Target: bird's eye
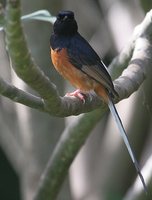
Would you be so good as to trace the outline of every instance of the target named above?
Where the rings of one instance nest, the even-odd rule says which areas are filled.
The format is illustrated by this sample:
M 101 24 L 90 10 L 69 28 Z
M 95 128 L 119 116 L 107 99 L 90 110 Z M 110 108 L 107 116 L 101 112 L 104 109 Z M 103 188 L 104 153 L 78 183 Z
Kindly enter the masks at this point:
M 59 20 L 64 20 L 68 18 L 68 16 L 67 15 L 59 14 L 58 17 Z
M 67 20 L 65 19 L 69 18 L 66 14 L 62 19 L 63 20 Z

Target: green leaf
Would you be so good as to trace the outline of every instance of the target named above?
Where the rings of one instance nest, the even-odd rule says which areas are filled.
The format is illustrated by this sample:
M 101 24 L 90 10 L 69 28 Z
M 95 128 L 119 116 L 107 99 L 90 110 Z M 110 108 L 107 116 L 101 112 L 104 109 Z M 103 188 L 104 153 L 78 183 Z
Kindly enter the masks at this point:
M 50 11 L 44 10 L 38 10 L 38 11 L 22 16 L 21 19 L 22 21 L 37 20 L 49 22 L 52 24 L 55 22 L 56 18 L 56 17 L 51 15 L 49 12 Z M 4 28 L 1 26 L 0 27 L 0 31 L 3 31 Z
M 47 10 L 40 10 L 35 12 L 34 12 L 30 14 L 22 16 L 21 19 L 21 20 L 25 21 L 23 20 L 36 20 L 45 21 L 49 22 L 53 24 L 55 22 L 56 18 L 56 17 L 51 15 Z

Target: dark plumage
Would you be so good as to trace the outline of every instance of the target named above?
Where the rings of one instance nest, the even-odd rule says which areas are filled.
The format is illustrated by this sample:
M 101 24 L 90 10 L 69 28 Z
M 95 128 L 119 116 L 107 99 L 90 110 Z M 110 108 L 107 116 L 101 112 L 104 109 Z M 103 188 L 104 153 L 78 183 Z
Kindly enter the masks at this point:
M 78 28 L 76 20 L 74 18 L 74 13 L 71 11 L 60 11 L 57 17 L 57 19 L 53 27 L 53 33 L 51 36 L 50 43 L 52 50 L 56 49 L 60 50 L 61 49 L 66 48 L 68 57 L 73 66 L 80 70 L 91 78 L 95 80 L 104 86 L 109 92 L 113 94 L 113 96 L 117 95 L 116 90 L 115 92 L 114 87 L 110 76 L 105 66 L 101 61 L 100 58 L 94 50 L 89 44 L 78 32 Z
M 134 164 L 139 175 L 146 192 L 146 186 L 143 177 L 141 173 L 136 159 L 130 145 L 124 128 L 120 118 L 113 102 L 112 97 L 117 96 L 117 92 L 115 90 L 110 76 L 103 62 L 102 62 L 97 54 L 89 44 L 78 32 L 78 28 L 77 23 L 74 17 L 74 13 L 71 11 L 61 11 L 58 15 L 53 27 L 53 32 L 51 36 L 50 42 L 51 48 L 51 55 L 52 61 L 57 71 L 65 78 L 69 80 L 72 85 L 79 89 L 79 90 L 71 94 L 76 96 L 82 100 L 86 101 L 80 91 L 88 91 L 93 90 L 107 103 L 121 134 L 123 138 L 131 158 Z

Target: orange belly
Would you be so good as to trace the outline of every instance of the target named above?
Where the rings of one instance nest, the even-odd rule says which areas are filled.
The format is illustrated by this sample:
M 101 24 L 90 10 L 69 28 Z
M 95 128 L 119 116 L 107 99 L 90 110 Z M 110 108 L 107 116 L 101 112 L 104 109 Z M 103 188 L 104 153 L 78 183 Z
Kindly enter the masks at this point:
M 59 51 L 57 50 L 52 50 L 51 48 L 51 56 L 53 64 L 57 71 L 75 87 L 83 91 L 86 91 L 93 90 L 97 82 L 92 79 L 85 74 L 80 70 L 75 67 L 68 61 L 68 57 L 66 51 L 66 49 L 63 49 Z
M 87 91 L 94 90 L 99 96 L 103 97 L 106 102 L 107 100 L 107 93 L 104 87 L 99 83 L 93 79 L 92 79 L 80 70 L 75 67 L 69 62 L 68 57 L 66 50 L 67 49 L 56 50 L 52 50 L 51 48 L 51 56 L 53 64 L 56 70 L 66 79 L 75 87 L 81 90 L 82 91 Z

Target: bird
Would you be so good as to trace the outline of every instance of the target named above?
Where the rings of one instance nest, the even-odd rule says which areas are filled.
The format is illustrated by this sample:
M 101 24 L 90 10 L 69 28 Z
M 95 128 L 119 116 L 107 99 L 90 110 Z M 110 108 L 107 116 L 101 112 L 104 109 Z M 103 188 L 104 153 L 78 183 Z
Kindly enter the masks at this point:
M 77 97 L 85 103 L 85 98 L 83 93 L 88 92 L 93 90 L 108 106 L 115 121 L 118 127 L 120 133 L 123 139 L 138 174 L 143 185 L 144 190 L 147 191 L 147 187 L 143 176 L 140 170 L 139 165 L 132 149 L 130 145 L 128 137 L 120 117 L 116 108 L 114 104 L 114 99 L 119 97 L 119 96 L 115 89 L 113 84 L 112 79 L 105 65 L 98 55 L 84 37 L 82 37 L 78 31 L 78 26 L 73 11 L 67 10 L 63 10 L 58 13 L 56 20 L 53 25 L 53 30 L 50 39 L 50 53 L 53 65 L 54 65 L 55 69 L 77 89 L 75 92 L 69 94 L 69 95 Z

